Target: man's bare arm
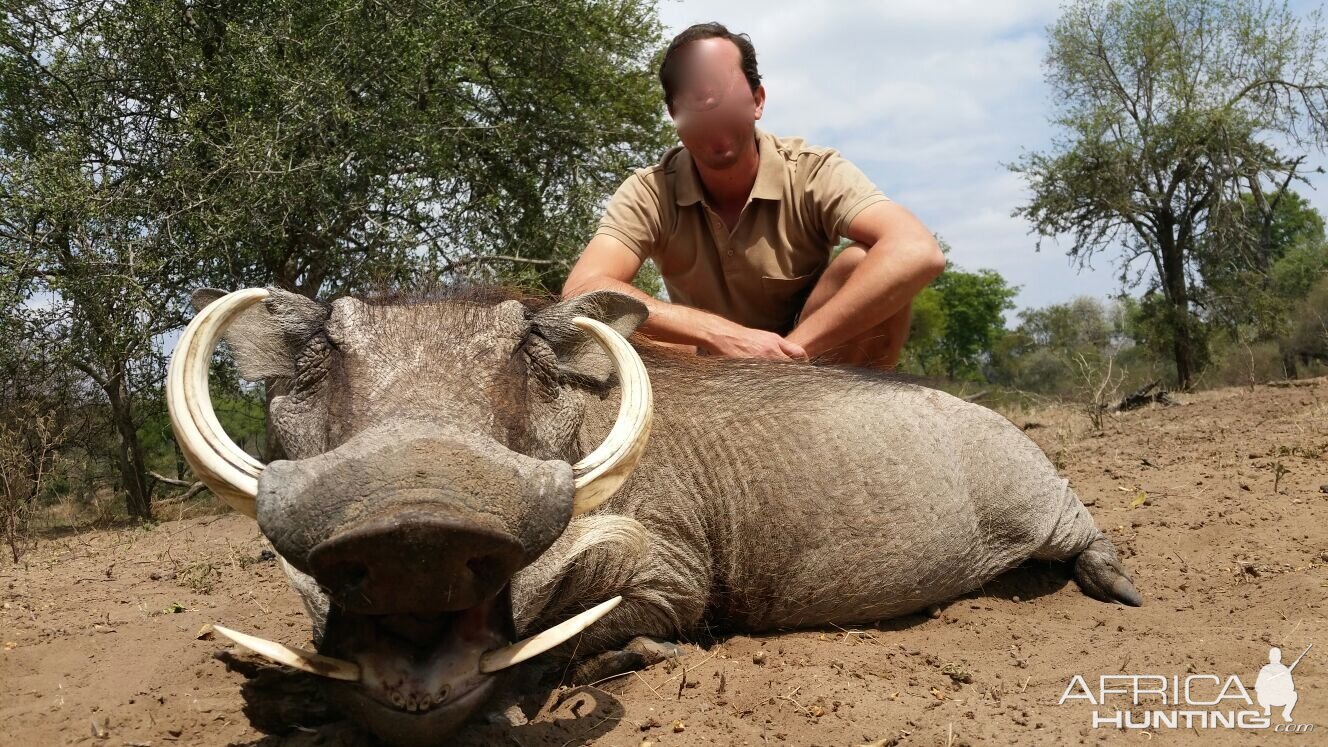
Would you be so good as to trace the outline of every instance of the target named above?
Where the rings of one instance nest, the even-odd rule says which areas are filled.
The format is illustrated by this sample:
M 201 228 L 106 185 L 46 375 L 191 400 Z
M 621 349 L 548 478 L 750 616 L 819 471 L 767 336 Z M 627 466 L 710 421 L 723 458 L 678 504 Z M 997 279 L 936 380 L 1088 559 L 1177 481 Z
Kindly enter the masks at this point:
M 629 284 L 644 262 L 616 237 L 600 234 L 592 238 L 574 266 L 563 287 L 562 296 L 568 298 L 596 290 L 611 290 L 633 296 L 645 304 L 650 314 L 639 330 L 648 337 L 670 343 L 702 347 L 712 353 L 737 357 L 766 357 L 779 358 L 802 357 L 802 349 L 789 344 L 777 334 L 748 328 L 714 314 L 697 309 L 659 300 Z
M 904 308 L 917 293 L 944 270 L 945 258 L 934 236 L 913 214 L 894 201 L 875 203 L 860 212 L 846 229 L 847 237 L 870 247 L 865 257 L 840 290 L 789 334 L 788 340 L 802 346 L 810 356 L 815 357 L 841 344 L 864 330 L 878 325 Z

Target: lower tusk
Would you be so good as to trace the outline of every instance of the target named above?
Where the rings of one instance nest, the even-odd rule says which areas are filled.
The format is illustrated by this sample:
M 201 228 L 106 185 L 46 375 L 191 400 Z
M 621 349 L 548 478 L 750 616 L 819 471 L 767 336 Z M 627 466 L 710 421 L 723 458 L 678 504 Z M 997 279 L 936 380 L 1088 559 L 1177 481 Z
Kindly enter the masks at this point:
M 262 656 L 284 665 L 313 674 L 344 681 L 359 681 L 361 677 L 360 667 L 355 663 L 325 656 L 242 633 L 217 625 L 212 625 L 215 631 L 242 647 Z
M 622 596 L 615 596 L 551 628 L 524 640 L 505 647 L 487 652 L 480 657 L 479 672 L 487 674 L 510 667 L 547 651 L 566 641 L 587 628 L 608 613 L 622 601 Z

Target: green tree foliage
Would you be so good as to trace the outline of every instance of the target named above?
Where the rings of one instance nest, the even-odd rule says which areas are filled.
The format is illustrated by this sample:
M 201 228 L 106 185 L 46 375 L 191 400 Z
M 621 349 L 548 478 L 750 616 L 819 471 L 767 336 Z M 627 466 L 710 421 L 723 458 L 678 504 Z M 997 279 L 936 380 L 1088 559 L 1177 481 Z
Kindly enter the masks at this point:
M 1002 336 L 995 346 L 986 372 L 990 381 L 1022 390 L 1061 395 L 1073 395 L 1081 364 L 1099 368 L 1134 343 L 1128 334 L 1127 306 L 1120 302 L 1105 303 L 1092 297 L 1079 297 L 1071 301 L 1036 309 L 1025 309 L 1019 313 L 1019 325 Z
M 309 294 L 352 290 L 372 281 L 466 276 L 557 288 L 597 214 L 599 204 L 630 168 L 654 159 L 669 140 L 656 83 L 647 64 L 662 37 L 652 4 L 638 0 L 561 3 L 424 2 L 371 3 L 328 1 L 251 4 L 212 3 L 196 8 L 179 28 L 179 13 L 147 2 L 139 15 L 154 38 L 185 34 L 180 52 L 190 72 L 176 87 L 188 107 L 182 116 L 197 128 L 181 179 L 182 191 L 205 203 L 193 212 L 197 239 L 228 260 L 225 270 L 238 282 L 270 281 Z
M 1208 249 L 1257 246 L 1278 240 L 1268 229 L 1283 194 L 1300 176 L 1305 152 L 1328 141 L 1328 56 L 1319 12 L 1300 20 L 1285 5 L 1256 0 L 1075 0 L 1052 27 L 1046 69 L 1060 109 L 1055 120 L 1062 133 L 1049 152 L 1030 154 L 1010 167 L 1026 177 L 1033 197 L 1014 213 L 1027 218 L 1040 236 L 1068 235 L 1072 242 L 1069 255 L 1081 263 L 1100 251 L 1115 253 L 1124 286 L 1133 288 L 1143 282 L 1166 303 L 1153 317 L 1167 328 L 1179 385 L 1189 388 L 1199 371 L 1206 341 L 1195 306 Z M 1269 257 L 1272 251 L 1266 246 L 1247 255 Z
M 1079 297 L 1068 303 L 1056 304 L 1040 309 L 1031 309 L 1021 312 L 1019 329 L 1029 336 L 1033 343 L 1051 350 L 1068 355 L 1088 350 L 1095 351 L 1103 350 L 1116 345 L 1120 329 L 1119 325 L 1109 309 L 1099 300 L 1089 297 Z
M 1295 245 L 1276 261 L 1270 269 L 1269 283 L 1272 292 L 1276 297 L 1284 299 L 1297 299 L 1304 298 L 1315 284 L 1328 273 L 1328 243 L 1322 234 L 1316 239 Z
M 1247 236 L 1260 236 L 1258 241 L 1232 241 L 1204 247 L 1198 263 L 1205 283 L 1199 298 L 1211 323 L 1234 340 L 1272 339 L 1285 334 L 1295 302 L 1304 297 L 1323 271 L 1326 258 L 1324 220 L 1304 198 L 1287 189 L 1274 201 L 1266 224 L 1255 207 L 1255 198 L 1247 193 L 1241 196 L 1243 218 L 1251 223 Z
M 182 324 L 181 281 L 197 265 L 197 256 L 175 242 L 180 205 L 176 197 L 154 184 L 169 164 L 160 157 L 165 144 L 154 133 L 153 118 L 169 118 L 170 103 L 135 91 L 136 71 L 126 63 L 127 46 L 142 56 L 143 39 L 124 40 L 109 22 L 111 5 L 97 15 L 76 5 L 70 8 L 10 8 L 0 38 L 0 205 L 0 280 L 18 303 L 5 310 L 12 326 L 63 367 L 77 369 L 104 399 L 117 437 L 114 460 L 131 515 L 151 515 L 144 454 L 136 435 L 145 413 L 138 405 L 144 393 L 156 400 L 164 365 L 156 339 Z
M 1288 336 L 1287 347 L 1295 358 L 1304 364 L 1313 361 L 1328 362 L 1328 274 L 1323 274 L 1296 305 L 1296 311 Z
M 936 280 L 917 295 L 913 301 L 909 340 L 905 346 L 905 367 L 930 375 L 945 375 L 952 379 L 977 377 L 982 364 L 990 355 L 1004 328 L 1004 312 L 1012 308 L 1017 288 L 1011 287 L 999 273 L 991 270 L 965 271 L 947 262 L 947 268 Z M 948 252 L 949 247 L 942 242 L 942 248 Z

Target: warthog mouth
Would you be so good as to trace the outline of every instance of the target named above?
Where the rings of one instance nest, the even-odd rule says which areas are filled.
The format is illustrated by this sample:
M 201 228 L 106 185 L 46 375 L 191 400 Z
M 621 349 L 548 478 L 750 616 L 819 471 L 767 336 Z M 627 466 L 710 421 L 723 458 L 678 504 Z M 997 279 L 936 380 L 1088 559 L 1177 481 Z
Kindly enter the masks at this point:
M 487 701 L 497 682 L 496 674 L 483 671 L 485 654 L 502 648 L 514 640 L 509 586 L 495 597 L 467 609 L 440 613 L 369 615 L 332 607 L 320 650 L 327 656 L 356 665 L 360 674 L 357 681 L 328 681 L 326 692 L 329 700 L 350 718 L 390 744 L 432 743 L 453 731 Z
M 339 684 L 337 689 L 349 690 L 376 705 L 413 715 L 427 715 L 437 710 L 469 709 L 480 702 L 493 684 L 493 674 L 484 671 L 484 654 L 503 648 L 515 639 L 508 586 L 501 593 L 468 609 L 440 613 L 371 615 L 349 612 L 333 606 L 320 649 L 323 654 L 357 665 L 361 676 L 357 683 Z
M 616 607 L 622 598 L 618 595 L 538 634 L 515 643 L 509 584 L 499 594 L 470 608 L 439 613 L 374 615 L 350 612 L 333 605 L 318 654 L 215 626 L 215 631 L 240 645 L 271 660 L 329 679 L 329 698 L 346 710 L 346 714 L 392 744 L 413 744 L 421 739 L 436 740 L 461 724 L 491 693 L 498 672 L 540 654 L 574 637 Z

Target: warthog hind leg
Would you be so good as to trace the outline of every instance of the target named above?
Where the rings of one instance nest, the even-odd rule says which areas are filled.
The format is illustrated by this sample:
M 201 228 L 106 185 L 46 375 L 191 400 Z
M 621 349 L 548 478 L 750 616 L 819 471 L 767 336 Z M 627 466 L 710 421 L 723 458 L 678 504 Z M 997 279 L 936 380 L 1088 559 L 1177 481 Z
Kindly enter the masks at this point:
M 1064 491 L 1065 502 L 1058 521 L 1051 535 L 1034 557 L 1055 560 L 1074 560 L 1074 575 L 1084 593 L 1102 601 L 1123 603 L 1132 606 L 1142 606 L 1143 600 L 1120 560 L 1113 544 L 1096 526 L 1091 515 L 1068 484 Z
M 1095 540 L 1076 557 L 1074 569 L 1075 577 L 1081 588 L 1088 595 L 1103 601 L 1123 603 L 1132 606 L 1142 606 L 1143 600 L 1120 561 L 1114 547 L 1106 537 L 1102 536 Z

